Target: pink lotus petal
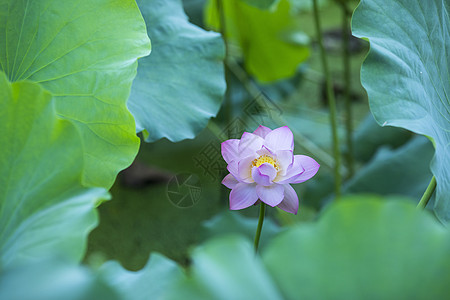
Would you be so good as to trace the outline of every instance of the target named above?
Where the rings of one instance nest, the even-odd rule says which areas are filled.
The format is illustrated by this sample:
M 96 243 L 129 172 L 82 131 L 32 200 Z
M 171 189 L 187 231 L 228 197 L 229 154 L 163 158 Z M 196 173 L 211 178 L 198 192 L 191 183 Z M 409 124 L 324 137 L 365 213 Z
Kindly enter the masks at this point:
M 290 129 L 286 126 L 285 126 L 273 130 L 269 133 L 266 135 L 264 145 L 268 147 L 271 151 L 285 150 L 289 150 L 293 151 L 294 145 L 293 134 Z
M 227 166 L 227 170 L 238 180 L 240 181 L 240 179 L 238 169 L 238 161 L 231 161 Z
M 298 211 L 299 206 L 299 202 L 298 197 L 294 189 L 289 184 L 285 184 L 283 185 L 284 191 L 284 197 L 283 201 L 279 204 L 278 203 L 277 207 L 287 212 L 292 213 L 296 215 Z
M 230 210 L 237 210 L 246 208 L 254 204 L 258 199 L 256 191 L 256 184 L 238 183 L 232 190 L 230 193 Z
M 261 146 L 263 147 L 259 150 L 255 152 L 260 156 L 265 155 L 267 155 L 273 157 L 275 157 L 275 153 L 271 151 L 265 146 Z
M 261 201 L 273 207 L 276 206 L 283 200 L 284 196 L 284 189 L 282 185 L 274 184 L 270 186 L 266 186 L 258 185 L 256 187 L 256 191 L 257 195 Z
M 254 182 L 251 171 L 252 169 L 252 163 L 256 156 L 249 156 L 240 160 L 238 164 L 238 175 L 240 180 L 244 182 L 250 183 Z
M 315 160 L 310 157 L 303 155 L 295 155 L 294 158 L 294 164 L 292 165 L 298 164 L 305 170 L 299 173 L 295 174 L 289 178 L 286 176 L 287 179 L 278 182 L 282 184 L 285 183 L 300 183 L 310 179 L 311 178 L 318 172 L 320 166 Z
M 238 139 L 231 139 L 221 143 L 221 152 L 223 157 L 227 164 L 234 160 L 238 160 L 239 158 L 239 153 L 238 149 L 239 141 Z
M 244 133 L 241 138 L 239 144 L 238 149 L 240 157 L 244 157 L 257 154 L 256 153 L 256 151 L 260 150 L 262 148 L 264 141 L 265 140 L 261 137 L 252 133 L 244 132 Z
M 222 184 L 226 186 L 227 188 L 232 189 L 240 182 L 231 174 L 227 174 L 223 180 L 222 179 Z
M 263 138 L 265 138 L 266 135 L 272 131 L 271 129 L 262 125 L 260 125 L 253 133 L 262 137 Z
M 252 177 L 255 182 L 260 185 L 267 186 L 272 185 L 273 183 L 273 179 L 276 177 L 277 173 L 276 169 L 270 164 L 269 163 L 265 163 L 261 165 L 262 166 L 252 168 Z
M 260 173 L 263 175 L 269 176 L 270 180 L 272 180 L 276 177 L 277 173 L 277 171 L 273 165 L 269 163 L 263 163 L 256 169 L 259 169 Z
M 301 160 L 297 158 L 300 155 L 294 155 L 292 164 L 288 166 L 288 167 L 284 172 L 280 172 L 275 180 L 275 182 L 279 183 L 280 184 L 286 184 L 290 178 L 294 177 L 304 172 L 305 170 L 301 164 Z
M 285 175 L 289 166 L 294 162 L 294 156 L 292 151 L 290 150 L 280 150 L 276 152 L 276 158 L 278 162 L 280 169 L 279 171 L 280 175 Z

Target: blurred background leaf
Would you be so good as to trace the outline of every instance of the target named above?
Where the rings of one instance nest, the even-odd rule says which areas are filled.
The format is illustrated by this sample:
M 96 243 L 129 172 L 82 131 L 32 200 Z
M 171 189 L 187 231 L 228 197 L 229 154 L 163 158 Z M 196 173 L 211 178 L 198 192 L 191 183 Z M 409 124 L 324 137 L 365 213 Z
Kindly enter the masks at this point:
M 247 4 L 258 8 L 262 10 L 268 9 L 272 8 L 277 5 L 280 0 L 240 0 L 243 2 Z
M 193 265 L 191 271 L 191 277 L 181 281 L 170 290 L 167 293 L 166 299 L 176 299 L 185 298 L 188 294 L 190 299 L 219 299 L 223 300 L 234 299 L 283 299 L 273 282 L 270 276 L 264 268 L 259 258 L 254 254 L 254 250 L 250 243 L 244 239 L 237 236 L 229 236 L 218 239 L 214 239 L 195 249 L 192 255 Z
M 377 193 L 383 195 L 397 194 L 398 195 L 409 196 L 417 202 L 425 191 L 432 175 L 429 166 L 434 153 L 434 149 L 431 142 L 425 137 L 421 136 L 416 136 L 404 145 L 394 150 L 384 146 L 380 148 L 372 159 L 359 170 L 357 174 L 346 183 L 343 189 L 343 193 Z
M 240 0 L 222 1 L 225 29 L 222 28 L 218 0 L 209 0 L 205 10 L 205 22 L 208 27 L 218 31 L 224 31 L 227 42 L 236 44 L 242 53 L 246 70 L 250 75 L 255 76 L 260 82 L 269 82 L 287 78 L 294 75 L 299 64 L 307 59 L 309 55 L 309 38 L 302 32 L 299 20 L 291 14 L 289 0 L 281 0 L 272 10 L 262 10 L 247 4 Z
M 122 299 L 116 291 L 108 286 L 102 279 L 87 268 L 58 258 L 53 257 L 33 263 L 4 271 L 0 275 L 0 299 L 17 300 L 83 300 L 102 299 L 115 300 Z
M 174 283 L 184 278 L 184 275 L 180 267 L 172 261 L 157 253 L 153 253 L 150 258 L 145 267 L 138 272 L 134 272 L 126 270 L 116 261 L 109 261 L 102 266 L 98 273 L 98 275 L 121 295 L 122 299 L 131 299 L 135 300 L 148 299 L 161 299 L 162 295 L 170 289 Z
M 356 129 L 354 133 L 354 154 L 356 159 L 362 162 L 366 162 L 369 161 L 381 146 L 386 146 L 395 149 L 406 143 L 413 135 L 412 133 L 402 128 L 386 126 L 387 127 L 382 127 L 376 122 L 371 113 L 368 113 Z
M 306 224 L 295 227 L 275 238 L 263 254 L 263 261 L 282 292 L 285 299 L 359 299 L 364 298 L 385 299 L 444 299 L 450 291 L 448 284 L 450 280 L 450 259 L 448 255 L 450 248 L 450 233 L 428 212 L 416 209 L 414 204 L 397 197 L 388 197 L 356 195 L 346 197 L 328 207 L 316 223 Z
M 385 197 L 374 195 L 354 195 L 343 198 L 338 202 L 331 205 L 322 213 L 318 221 L 293 226 L 274 238 L 264 250 L 262 254 L 263 265 L 259 256 L 254 256 L 251 244 L 243 238 L 232 236 L 213 239 L 196 248 L 192 255 L 192 263 L 187 276 L 166 291 L 165 299 L 195 298 L 208 299 L 351 299 L 367 298 L 410 299 L 444 299 L 450 290 L 448 285 L 450 260 L 447 254 L 450 249 L 450 234 L 430 213 L 418 209 L 409 199 L 400 197 Z
M 221 236 L 234 234 L 238 235 L 242 235 L 246 237 L 248 241 L 253 242 L 258 222 L 258 218 L 249 218 L 228 210 L 227 210 L 215 216 L 211 219 L 203 223 L 203 234 L 205 239 L 210 239 Z M 263 249 L 276 234 L 283 230 L 270 218 L 265 218 L 264 223 L 264 230 L 262 231 L 259 249 Z

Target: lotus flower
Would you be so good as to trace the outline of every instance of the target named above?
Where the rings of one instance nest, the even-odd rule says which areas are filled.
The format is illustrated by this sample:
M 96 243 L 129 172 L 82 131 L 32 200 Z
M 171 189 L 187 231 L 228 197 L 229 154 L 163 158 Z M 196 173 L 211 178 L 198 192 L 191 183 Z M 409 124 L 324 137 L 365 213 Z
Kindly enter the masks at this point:
M 222 184 L 231 189 L 230 196 L 230 210 L 244 209 L 261 201 L 273 207 L 277 207 L 289 213 L 297 214 L 299 205 L 298 196 L 290 184 L 301 183 L 313 177 L 317 172 L 320 166 L 315 160 L 307 156 L 293 154 L 294 144 L 292 131 L 286 126 L 272 130 L 264 126 L 260 126 L 252 133 L 245 132 L 240 139 L 230 139 L 221 144 L 222 155 L 227 164 L 227 168 L 230 173 L 223 179 Z

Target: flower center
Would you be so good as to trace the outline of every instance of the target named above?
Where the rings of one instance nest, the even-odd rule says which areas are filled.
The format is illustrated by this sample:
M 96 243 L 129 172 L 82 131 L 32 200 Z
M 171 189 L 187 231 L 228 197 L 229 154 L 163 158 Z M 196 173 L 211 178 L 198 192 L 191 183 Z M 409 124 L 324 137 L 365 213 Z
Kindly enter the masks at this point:
M 263 155 L 258 158 L 253 160 L 252 162 L 252 166 L 258 167 L 264 163 L 268 163 L 272 165 L 278 172 L 279 168 L 277 161 L 270 156 L 266 155 Z

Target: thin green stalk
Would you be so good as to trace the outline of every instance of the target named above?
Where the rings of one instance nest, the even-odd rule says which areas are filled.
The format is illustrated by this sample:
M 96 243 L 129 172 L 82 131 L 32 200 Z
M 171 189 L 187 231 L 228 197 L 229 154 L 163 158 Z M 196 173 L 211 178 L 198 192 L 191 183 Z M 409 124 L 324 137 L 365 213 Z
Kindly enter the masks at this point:
M 231 124 L 233 116 L 231 99 L 230 94 L 230 84 L 229 86 L 230 78 L 230 72 L 227 66 L 227 62 L 229 58 L 229 53 L 228 44 L 226 38 L 226 22 L 224 8 L 222 0 L 217 0 L 217 8 L 219 17 L 220 27 L 220 31 L 225 44 L 225 55 L 224 64 L 225 80 L 227 85 L 227 89 L 225 95 L 223 108 L 224 110 L 224 117 L 226 126 Z M 231 138 L 231 128 L 227 131 L 228 138 Z
M 265 212 L 265 203 L 261 202 L 260 207 L 260 211 L 258 224 L 257 229 L 255 235 L 254 245 L 255 253 L 257 253 L 259 244 L 260 238 L 261 233 L 264 220 Z
M 335 192 L 337 199 L 341 193 L 341 179 L 340 170 L 341 162 L 340 155 L 339 142 L 337 132 L 337 117 L 335 97 L 331 77 L 329 72 L 328 65 L 325 50 L 323 44 L 323 40 L 319 15 L 317 0 L 313 0 L 314 14 L 315 25 L 320 49 L 320 53 L 322 62 L 323 70 L 325 76 L 327 96 L 330 110 L 330 119 L 332 132 L 333 150 L 335 163 L 334 166 L 335 188 Z
M 430 182 L 417 207 L 420 208 L 424 209 L 428 203 L 431 197 L 435 190 L 436 186 L 436 180 L 435 176 L 433 176 Z
M 347 153 L 346 157 L 348 170 L 349 172 L 348 177 L 352 177 L 354 173 L 354 157 L 353 142 L 352 131 L 353 133 L 352 122 L 353 118 L 352 113 L 351 101 L 350 97 L 351 89 L 351 80 L 350 49 L 350 36 L 349 19 L 350 15 L 351 15 L 345 2 L 341 2 L 342 12 L 342 41 L 343 53 L 344 75 L 344 96 L 345 100 L 346 122 L 346 135 Z

